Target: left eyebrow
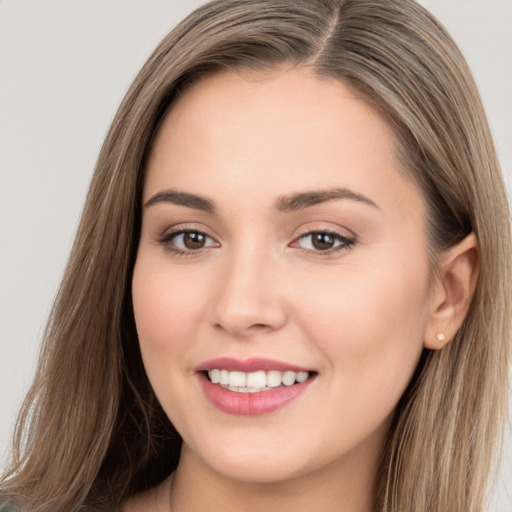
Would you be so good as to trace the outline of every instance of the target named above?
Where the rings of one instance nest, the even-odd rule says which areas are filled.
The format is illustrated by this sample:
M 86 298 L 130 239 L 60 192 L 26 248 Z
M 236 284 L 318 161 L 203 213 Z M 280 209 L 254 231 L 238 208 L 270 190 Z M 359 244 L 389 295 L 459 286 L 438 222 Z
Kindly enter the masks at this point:
M 171 189 L 167 189 L 159 192 L 153 196 L 145 203 L 145 207 L 147 208 L 156 204 L 166 202 L 175 204 L 202 211 L 209 213 L 214 214 L 216 210 L 214 203 L 206 198 L 198 195 Z
M 368 197 L 345 188 L 335 188 L 326 190 L 304 192 L 280 197 L 275 204 L 275 209 L 280 212 L 292 212 L 302 210 L 317 204 L 333 200 L 338 200 L 345 199 L 363 203 L 371 206 L 380 211 L 380 209 L 376 203 Z

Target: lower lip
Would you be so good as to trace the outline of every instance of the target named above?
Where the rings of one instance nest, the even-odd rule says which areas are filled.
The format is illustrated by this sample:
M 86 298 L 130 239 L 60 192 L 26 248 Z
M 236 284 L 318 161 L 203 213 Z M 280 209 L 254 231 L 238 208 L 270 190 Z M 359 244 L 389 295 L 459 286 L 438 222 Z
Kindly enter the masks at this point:
M 269 413 L 281 408 L 300 396 L 307 388 L 314 378 L 310 378 L 304 382 L 295 384 L 291 386 L 276 387 L 266 391 L 251 393 L 244 393 L 231 391 L 214 384 L 202 373 L 198 375 L 203 390 L 208 400 L 216 407 L 220 410 L 226 413 L 238 415 L 259 415 Z

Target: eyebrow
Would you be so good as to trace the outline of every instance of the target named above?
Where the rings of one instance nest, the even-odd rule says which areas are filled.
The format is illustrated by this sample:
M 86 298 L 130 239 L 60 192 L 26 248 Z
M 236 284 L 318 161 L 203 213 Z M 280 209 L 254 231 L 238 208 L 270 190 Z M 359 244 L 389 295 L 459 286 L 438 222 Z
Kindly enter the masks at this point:
M 324 190 L 303 192 L 279 197 L 275 204 L 275 209 L 280 212 L 290 212 L 299 211 L 318 204 L 333 200 L 350 200 L 366 204 L 380 210 L 377 204 L 368 197 L 345 188 L 336 188 Z M 145 204 L 146 208 L 159 203 L 170 203 L 206 212 L 212 214 L 216 213 L 216 208 L 214 202 L 202 196 L 173 189 L 167 189 L 157 193 L 148 200 Z
M 306 192 L 294 194 L 287 196 L 281 196 L 276 203 L 276 209 L 281 212 L 290 212 L 302 210 L 317 204 L 333 200 L 339 200 L 346 199 L 366 204 L 380 210 L 377 204 L 369 198 L 363 195 L 350 190 L 346 188 L 335 188 L 325 190 Z
M 206 198 L 198 195 L 179 191 L 172 189 L 168 189 L 159 192 L 150 198 L 145 204 L 146 208 L 159 203 L 163 203 L 167 202 L 206 212 L 212 214 L 213 214 L 217 211 L 213 202 Z

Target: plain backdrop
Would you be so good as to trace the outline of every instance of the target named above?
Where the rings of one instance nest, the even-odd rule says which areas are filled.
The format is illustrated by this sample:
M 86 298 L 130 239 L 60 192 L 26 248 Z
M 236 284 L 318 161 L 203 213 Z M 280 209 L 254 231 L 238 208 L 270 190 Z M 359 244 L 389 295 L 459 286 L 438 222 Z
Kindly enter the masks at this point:
M 5 459 L 16 414 L 33 373 L 42 331 L 67 258 L 98 151 L 110 122 L 130 82 L 155 45 L 184 15 L 203 2 L 198 0 L 0 0 L 0 416 L 0 461 Z M 512 0 L 424 0 L 423 4 L 441 19 L 463 50 L 476 76 L 489 117 L 510 192 L 512 180 Z M 509 422 L 503 462 L 493 495 L 493 512 L 512 512 L 512 433 Z

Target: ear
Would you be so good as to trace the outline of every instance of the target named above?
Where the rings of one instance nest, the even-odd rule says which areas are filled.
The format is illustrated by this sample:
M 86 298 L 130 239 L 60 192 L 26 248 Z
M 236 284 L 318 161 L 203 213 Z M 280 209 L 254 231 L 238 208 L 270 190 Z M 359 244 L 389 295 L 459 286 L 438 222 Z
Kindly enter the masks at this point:
M 475 290 L 479 271 L 479 246 L 475 235 L 471 233 L 459 243 L 442 254 L 437 278 L 434 287 L 431 300 L 429 316 L 425 333 L 424 347 L 435 350 L 440 349 L 453 338 L 465 319 Z

